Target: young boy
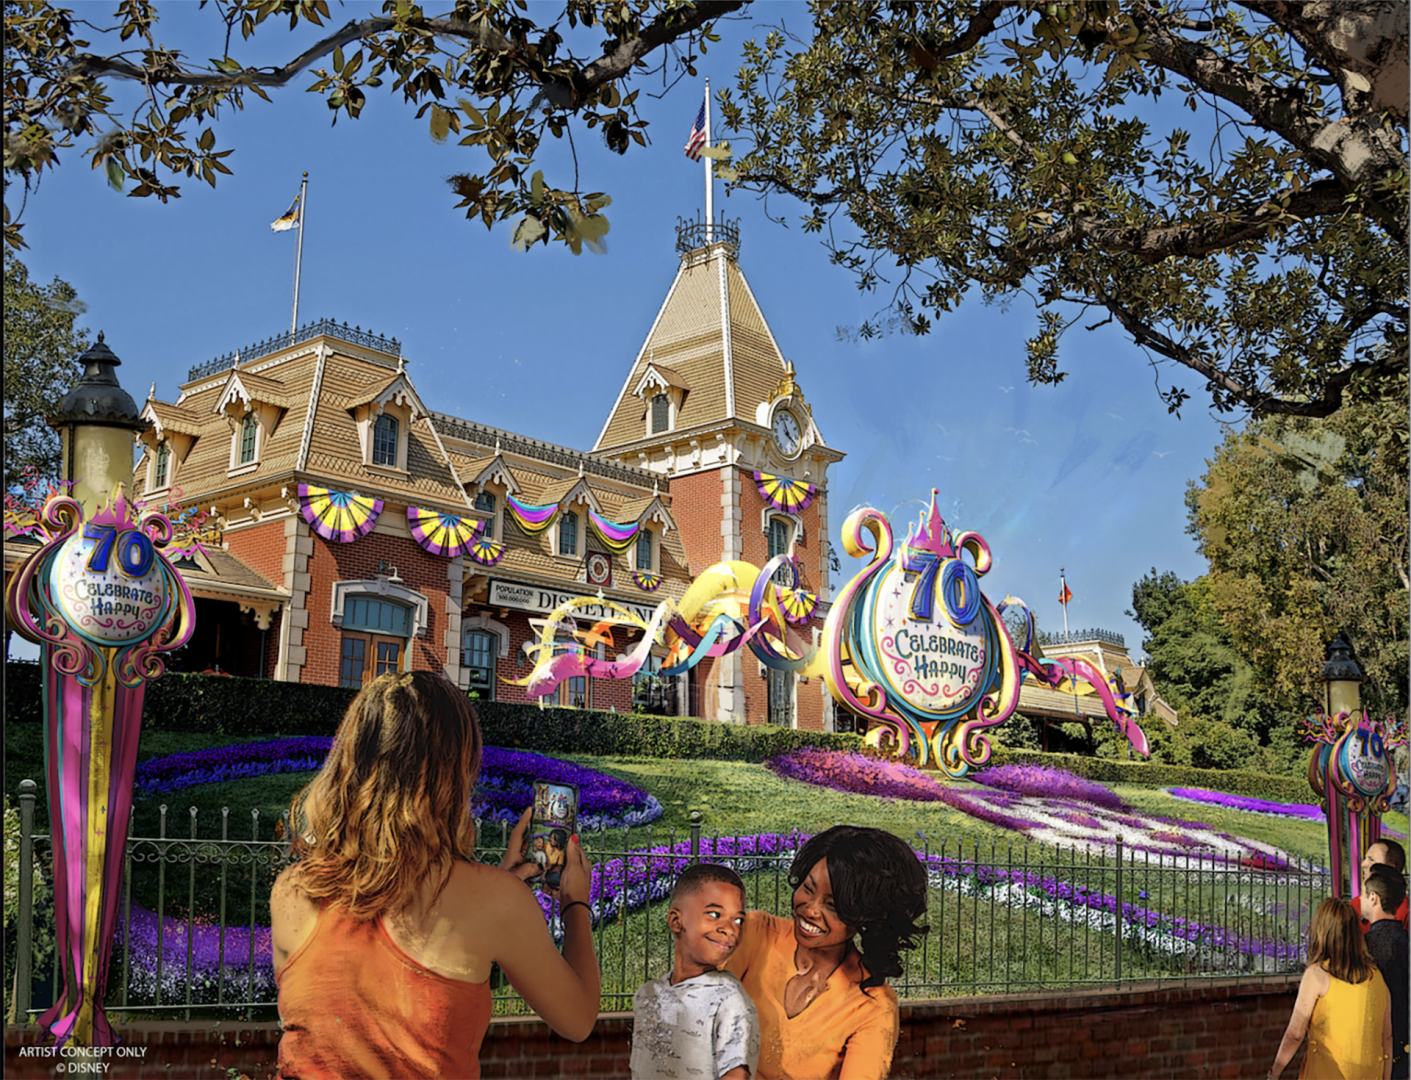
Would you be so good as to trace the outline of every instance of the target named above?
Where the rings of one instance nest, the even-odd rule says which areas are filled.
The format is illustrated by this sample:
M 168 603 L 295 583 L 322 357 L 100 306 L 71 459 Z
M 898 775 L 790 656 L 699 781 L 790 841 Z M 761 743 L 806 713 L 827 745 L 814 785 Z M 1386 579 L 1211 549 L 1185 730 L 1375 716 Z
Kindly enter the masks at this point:
M 744 884 L 735 870 L 715 864 L 696 864 L 680 875 L 671 894 L 668 924 L 674 938 L 674 963 L 671 975 L 646 982 L 634 995 L 634 1030 L 630 1063 L 633 1080 L 751 1080 L 758 1062 L 759 1028 L 755 1007 L 736 975 L 718 970 L 736 949 L 745 916 Z
M 1394 914 L 1406 900 L 1407 890 L 1405 880 L 1392 866 L 1378 864 L 1366 875 L 1360 898 L 1361 914 L 1371 924 L 1366 936 L 1366 943 L 1390 992 L 1393 1034 L 1393 1058 L 1390 1076 L 1395 1080 L 1406 1080 L 1411 1074 L 1411 1061 L 1408 1057 L 1408 1014 L 1411 1010 L 1411 967 L 1408 963 L 1411 941 Z

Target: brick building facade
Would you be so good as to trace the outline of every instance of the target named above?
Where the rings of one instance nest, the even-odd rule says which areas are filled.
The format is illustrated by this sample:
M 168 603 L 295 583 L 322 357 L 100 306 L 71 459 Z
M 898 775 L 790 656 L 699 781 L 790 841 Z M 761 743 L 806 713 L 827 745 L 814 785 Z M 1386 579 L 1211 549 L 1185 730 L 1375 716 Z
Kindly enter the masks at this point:
M 593 596 L 626 605 L 645 619 L 663 598 L 679 601 L 696 575 L 722 560 L 763 565 L 780 553 L 798 559 L 801 595 L 818 601 L 811 620 L 795 628 L 806 642 L 821 628 L 828 601 L 827 468 L 844 455 L 826 446 L 790 364 L 778 348 L 738 264 L 738 231 L 718 224 L 710 243 L 695 225 L 681 231 L 681 266 L 591 451 L 571 449 L 436 411 L 423 400 L 396 341 L 329 322 L 315 323 L 192 369 L 173 402 L 149 393 L 133 489 L 146 504 L 202 510 L 211 524 L 176 560 L 197 599 L 197 633 L 176 666 L 291 681 L 357 686 L 385 670 L 438 670 L 478 696 L 520 701 L 545 616 L 570 597 Z M 570 679 L 550 699 L 560 705 L 698 716 L 730 722 L 832 728 L 832 704 L 823 682 L 769 672 L 747 648 L 672 678 Z M 614 659 L 640 641 L 640 632 L 594 628 L 604 610 L 590 607 L 553 631 L 557 644 Z M 800 505 L 770 505 L 768 484 L 791 486 Z M 29 550 L 29 538 L 8 537 L 7 570 Z M 649 668 L 658 669 L 666 650 L 658 645 Z

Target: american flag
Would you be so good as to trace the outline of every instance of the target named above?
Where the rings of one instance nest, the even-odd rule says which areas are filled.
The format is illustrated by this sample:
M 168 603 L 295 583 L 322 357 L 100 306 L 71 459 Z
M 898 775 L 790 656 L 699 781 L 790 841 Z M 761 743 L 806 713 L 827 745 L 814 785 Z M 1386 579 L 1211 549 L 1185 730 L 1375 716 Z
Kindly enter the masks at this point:
M 693 126 L 685 148 L 685 153 L 692 161 L 699 161 L 701 156 L 700 151 L 705 145 L 706 139 L 706 104 L 704 100 Z

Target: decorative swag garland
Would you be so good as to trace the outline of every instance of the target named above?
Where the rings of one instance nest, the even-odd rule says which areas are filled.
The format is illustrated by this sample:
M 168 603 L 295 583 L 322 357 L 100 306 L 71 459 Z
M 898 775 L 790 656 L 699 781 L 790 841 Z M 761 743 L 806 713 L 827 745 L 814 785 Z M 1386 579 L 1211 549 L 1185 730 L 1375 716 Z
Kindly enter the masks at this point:
M 486 521 L 470 517 L 460 517 L 410 505 L 406 511 L 409 528 L 414 539 L 429 553 L 449 558 L 465 554 L 481 565 L 492 566 L 502 560 L 506 546 L 485 535 Z M 317 534 L 333 542 L 348 543 L 371 532 L 383 509 L 384 501 L 347 492 L 301 483 L 298 489 L 301 514 Z M 507 493 L 505 503 L 513 521 L 526 535 L 535 536 L 547 530 L 559 517 L 562 509 L 555 503 L 537 506 L 521 502 Z M 610 521 L 588 508 L 589 526 L 612 554 L 622 554 L 630 548 L 641 532 L 642 524 L 622 525 Z M 634 575 L 634 581 L 645 591 L 655 591 L 661 584 L 659 575 Z

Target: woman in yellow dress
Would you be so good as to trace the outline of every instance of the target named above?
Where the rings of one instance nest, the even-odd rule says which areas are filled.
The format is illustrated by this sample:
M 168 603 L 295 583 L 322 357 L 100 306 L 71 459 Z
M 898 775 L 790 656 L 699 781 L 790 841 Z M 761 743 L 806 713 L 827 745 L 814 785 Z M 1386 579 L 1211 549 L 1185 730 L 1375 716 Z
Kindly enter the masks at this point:
M 1268 1076 L 1270 1080 L 1277 1080 L 1307 1035 L 1309 1045 L 1299 1080 L 1390 1080 L 1392 1058 L 1392 1030 L 1389 992 L 1363 940 L 1357 911 L 1343 900 L 1328 898 L 1319 904 L 1309 930 L 1308 966 L 1303 975 L 1293 1013 Z

